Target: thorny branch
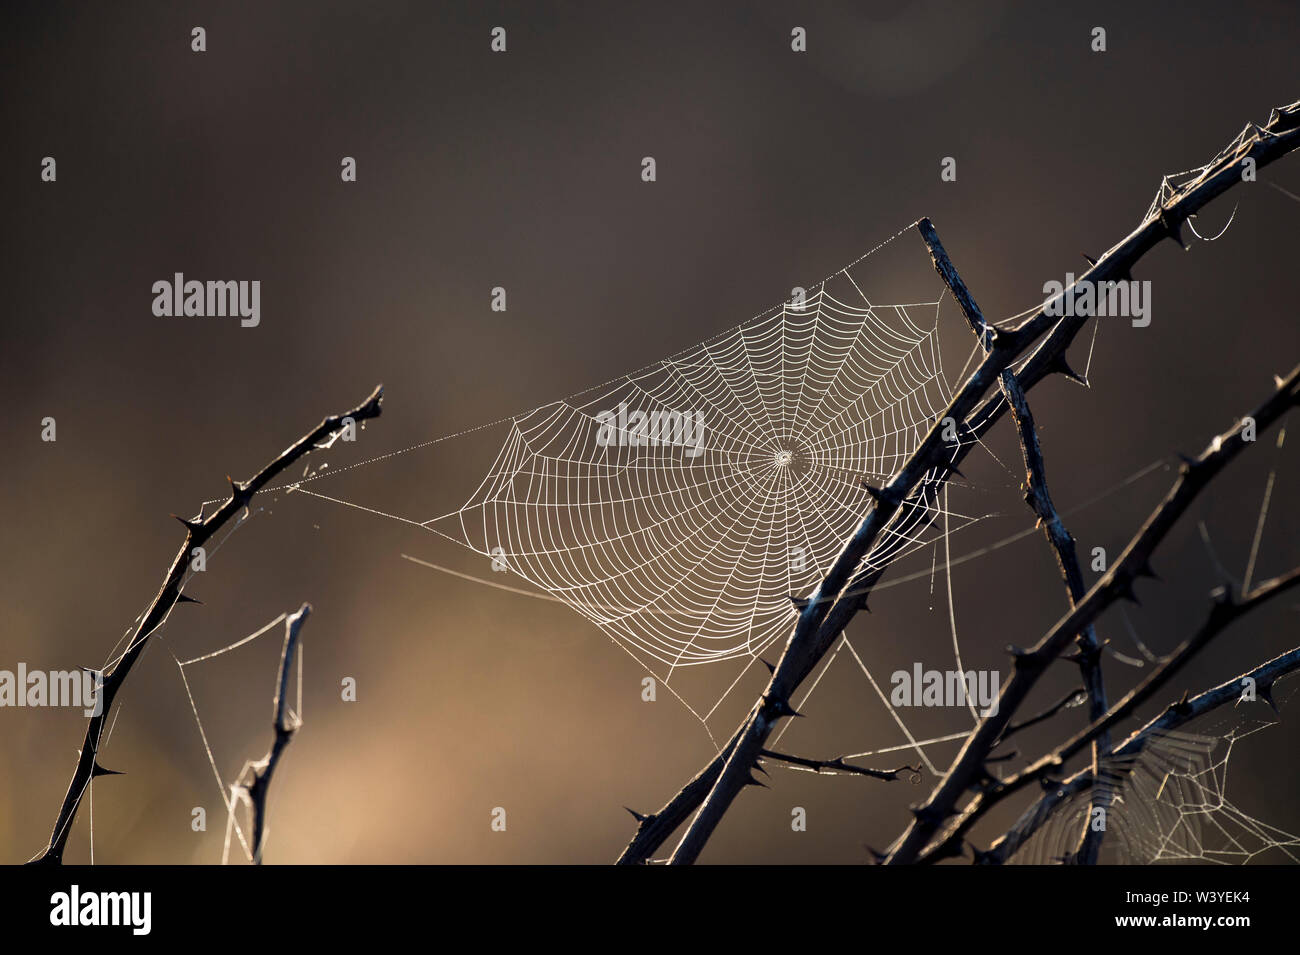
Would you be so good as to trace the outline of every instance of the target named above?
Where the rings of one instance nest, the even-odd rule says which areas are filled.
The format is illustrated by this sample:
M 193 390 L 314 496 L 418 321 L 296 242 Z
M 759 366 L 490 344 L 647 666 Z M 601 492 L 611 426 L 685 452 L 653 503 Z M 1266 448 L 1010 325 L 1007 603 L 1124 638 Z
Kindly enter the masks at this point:
M 1049 707 L 1036 715 L 1018 723 L 1009 723 L 997 743 L 1000 744 L 1014 734 L 1051 718 L 1064 709 L 1082 701 L 1087 698 L 1087 691 L 1082 688 L 1077 688 L 1070 691 Z
M 1009 367 L 999 375 L 1000 389 L 1012 412 L 1027 473 L 1025 500 L 1037 518 L 1054 553 L 1066 587 L 1069 606 L 1073 607 L 1086 591 L 1073 537 L 1066 528 L 1051 498 L 1046 479 L 1045 463 L 1035 422 L 1025 392 Z M 930 251 L 935 268 L 953 293 L 965 317 L 986 350 L 991 346 L 992 330 L 949 258 L 929 218 L 920 220 L 918 228 Z M 1089 705 L 1089 717 L 1095 721 L 1107 711 L 1107 700 L 1101 665 L 1101 646 L 1090 623 L 1077 634 L 1078 660 Z M 1104 833 L 1085 826 L 1078 849 L 1081 860 L 1090 864 L 1095 863 Z M 1092 753 L 1094 771 L 1109 742 L 1108 736 L 1103 734 L 1094 742 Z M 1109 793 L 1099 786 L 1094 793 L 1094 808 L 1109 808 Z
M 902 772 L 907 771 L 912 782 L 920 782 L 921 766 L 904 765 L 893 770 L 881 770 L 858 766 L 846 762 L 842 755 L 831 760 L 818 760 L 790 755 L 763 749 L 760 756 L 789 764 L 808 768 L 820 773 L 823 770 L 862 775 L 886 781 L 895 781 L 899 779 Z
M 288 680 L 298 646 L 300 629 L 313 608 L 305 602 L 298 611 L 285 619 L 285 635 L 273 704 L 273 742 L 266 755 L 260 760 L 248 763 L 234 787 L 251 805 L 253 820 L 253 864 L 262 865 L 268 792 L 274 771 L 284 751 L 301 725 L 300 714 L 290 713 L 287 703 Z
M 996 378 L 1050 328 L 1049 334 L 1030 354 L 1015 376 L 1026 391 L 1052 373 L 1072 374 L 1063 355 L 1087 318 L 1049 316 L 1046 302 L 1030 317 L 1011 330 L 988 329 L 988 351 L 909 459 L 885 487 L 874 491 L 875 502 L 803 609 L 767 687 L 726 747 L 658 813 L 641 817 L 637 833 L 620 858 L 620 863 L 643 863 L 698 806 L 699 811 L 673 856 L 673 862 L 692 863 L 742 787 L 776 721 L 793 713 L 788 699 L 861 607 L 886 565 L 857 569 L 925 475 L 938 472 L 937 486 L 1001 417 L 1007 406 L 1001 394 L 981 400 Z M 1129 276 L 1133 265 L 1165 237 L 1182 244 L 1181 223 L 1241 180 L 1240 164 L 1249 159 L 1257 170 L 1300 146 L 1300 106 L 1300 101 L 1272 112 L 1265 127 L 1250 124 L 1193 181 L 1174 191 L 1137 229 L 1097 260 L 1078 280 L 1099 283 Z M 961 440 L 955 449 L 942 440 L 941 421 L 947 416 L 960 423 Z
M 1128 544 L 1122 555 L 1066 616 L 1059 621 L 1031 651 L 1013 650 L 1014 666 L 1011 679 L 1003 686 L 996 710 L 977 725 L 939 786 L 922 806 L 913 810 L 914 818 L 885 864 L 903 864 L 915 862 L 940 828 L 955 813 L 957 801 L 971 788 L 978 790 L 987 783 L 989 774 L 983 763 L 1010 719 L 1047 667 L 1059 656 L 1073 636 L 1119 598 L 1136 599 L 1134 584 L 1139 576 L 1154 576 L 1150 563 L 1151 554 L 1204 488 L 1251 442 L 1242 437 L 1248 423 L 1243 418 L 1225 433 L 1215 437 L 1199 457 L 1187 459 L 1175 484 Z M 1274 392 L 1251 416 L 1260 434 L 1300 401 L 1300 366 L 1296 367 Z M 1109 716 L 1092 726 L 1100 732 L 1109 726 Z M 964 816 L 957 826 L 963 831 L 971 824 Z M 943 841 L 950 846 L 951 836 Z
M 939 847 L 923 856 L 920 861 L 933 861 L 960 849 L 960 839 L 992 806 L 1034 781 L 1046 779 L 1061 769 L 1067 761 L 1117 723 L 1127 717 L 1168 682 L 1186 663 L 1218 634 L 1251 611 L 1300 583 L 1300 567 L 1255 588 L 1239 602 L 1233 601 L 1226 588 L 1217 589 L 1208 618 L 1194 635 L 1177 648 L 1167 660 L 1103 716 L 1053 751 L 1005 781 L 995 781 L 986 786 L 961 815 Z M 1190 698 L 1186 695 L 1172 707 L 1176 709 L 1186 704 Z M 1100 769 L 1093 767 L 1093 777 L 1097 777 Z M 1069 861 L 1082 862 L 1076 858 Z
M 1273 706 L 1272 689 L 1275 682 L 1282 677 L 1300 670 L 1300 647 L 1296 647 L 1255 668 L 1201 693 L 1169 705 L 1161 714 L 1136 731 L 1105 757 L 1107 764 L 1138 755 L 1152 738 L 1177 729 L 1214 709 L 1241 700 L 1245 681 L 1249 679 L 1255 683 L 1258 697 Z M 1096 777 L 1091 769 L 1083 769 L 1047 791 L 1025 812 L 1008 832 L 993 843 L 988 851 L 976 854 L 976 861 L 985 864 L 1002 864 L 1018 852 L 1049 818 L 1075 795 L 1093 786 Z
M 352 410 L 328 417 L 270 462 L 249 481 L 241 483 L 229 478 L 230 497 L 208 517 L 176 518 L 186 527 L 186 537 L 163 581 L 161 588 L 135 630 L 126 650 L 102 681 L 100 713 L 90 718 L 75 770 L 54 825 L 49 844 L 33 863 L 61 864 L 68 837 L 79 806 L 93 778 L 108 773 L 97 762 L 98 750 L 117 694 L 154 633 L 178 603 L 196 601 L 181 592 L 193 548 L 204 545 L 234 516 L 245 509 L 255 494 L 281 473 L 344 427 L 348 419 L 357 422 L 378 417 L 382 411 L 382 384 L 363 402 Z

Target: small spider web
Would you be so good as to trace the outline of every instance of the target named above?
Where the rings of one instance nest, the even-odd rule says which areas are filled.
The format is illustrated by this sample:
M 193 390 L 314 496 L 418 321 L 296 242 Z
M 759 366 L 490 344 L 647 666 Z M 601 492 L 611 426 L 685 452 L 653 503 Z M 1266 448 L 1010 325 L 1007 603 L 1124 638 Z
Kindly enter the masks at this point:
M 1276 724 L 1243 714 L 1198 734 L 1173 730 L 1154 734 L 1137 755 L 1104 760 L 1098 778 L 1109 798 L 1102 861 L 1119 864 L 1190 863 L 1196 862 L 1225 865 L 1247 864 L 1255 860 L 1300 862 L 1300 837 L 1249 815 L 1230 800 L 1230 762 L 1236 745 Z M 1093 791 L 1086 790 L 1070 797 L 1055 814 L 1009 861 L 1019 864 L 1055 864 L 1074 851 L 1085 823 L 1091 818 Z

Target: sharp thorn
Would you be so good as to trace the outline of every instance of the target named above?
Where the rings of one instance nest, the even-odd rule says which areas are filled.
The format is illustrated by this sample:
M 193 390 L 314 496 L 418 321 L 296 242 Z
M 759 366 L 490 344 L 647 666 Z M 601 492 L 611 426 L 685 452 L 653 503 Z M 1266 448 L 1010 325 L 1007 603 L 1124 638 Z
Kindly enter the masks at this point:
M 1088 263 L 1090 267 L 1094 267 L 1097 264 L 1097 260 L 1092 256 L 1091 256 L 1086 253 L 1082 253 L 1083 257 Z
M 939 814 L 935 809 L 927 805 L 921 805 L 923 806 L 911 807 L 910 812 L 915 816 L 917 820 L 923 824 L 937 826 L 941 821 Z
M 1063 354 L 1058 354 L 1052 361 L 1049 366 L 1049 371 L 1055 373 L 1061 374 L 1068 379 L 1082 385 L 1087 386 L 1087 379 L 1070 367 Z
M 178 594 L 177 603 L 192 603 L 202 605 L 202 601 L 192 597 L 182 592 L 183 593 Z
M 1161 222 L 1165 229 L 1167 236 L 1175 241 L 1185 252 L 1188 248 L 1182 235 L 1181 227 L 1183 218 L 1178 218 L 1162 209 L 1159 216 Z
M 232 476 L 228 475 L 226 477 L 231 489 L 231 495 L 234 500 L 238 502 L 245 503 L 250 499 L 252 495 L 242 483 L 237 481 Z
M 789 702 L 783 699 L 771 699 L 770 705 L 774 713 L 779 717 L 787 717 L 796 718 L 804 716 L 792 708 Z
M 624 806 L 625 810 L 629 812 L 637 821 L 639 823 L 643 823 L 650 819 L 651 817 L 636 811 L 628 807 Z
M 764 659 L 760 658 L 760 662 L 767 668 L 769 672 L 774 674 L 775 670 L 775 665 L 771 663 Z
M 794 595 L 789 595 L 789 598 L 797 610 L 802 611 L 808 607 L 811 601 L 807 598 Z
M 92 778 L 111 775 L 121 775 L 125 773 L 118 771 L 110 770 L 103 767 L 96 760 L 92 765 Z
M 202 522 L 185 518 L 173 513 L 170 516 L 180 522 L 191 533 L 202 527 Z

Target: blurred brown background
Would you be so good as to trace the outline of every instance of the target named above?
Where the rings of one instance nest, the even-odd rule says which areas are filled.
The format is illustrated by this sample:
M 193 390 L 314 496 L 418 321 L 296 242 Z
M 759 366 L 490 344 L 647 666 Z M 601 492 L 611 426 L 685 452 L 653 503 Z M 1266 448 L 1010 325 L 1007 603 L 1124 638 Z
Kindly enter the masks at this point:
M 1206 161 L 1245 124 L 1296 98 L 1294 4 L 862 3 L 734 4 L 402 3 L 6 4 L 0 34 L 5 319 L 0 327 L 4 522 L 0 669 L 96 666 L 152 596 L 181 538 L 170 518 L 222 493 L 224 473 L 244 478 L 318 420 L 386 384 L 385 416 L 327 458 L 332 469 L 520 412 L 666 356 L 759 312 L 928 214 L 988 315 L 1012 315 L 1137 225 L 1162 176 Z M 95 862 L 219 862 L 224 824 L 217 791 L 174 661 L 222 647 L 308 599 L 304 720 L 274 785 L 269 862 L 601 862 L 614 859 L 635 826 L 621 806 L 654 810 L 712 754 L 702 727 L 668 697 L 640 702 L 641 670 L 600 632 L 563 606 L 505 594 L 402 561 L 401 552 L 491 577 L 485 561 L 419 529 L 301 495 L 276 494 L 189 588 L 206 606 L 182 606 L 129 680 L 104 762 L 128 775 L 95 784 Z M 1213 235 L 1239 202 L 1235 224 L 1218 243 L 1156 249 L 1136 274 L 1155 283 L 1151 327 L 1103 326 L 1092 359 L 1091 391 L 1054 379 L 1033 392 L 1055 498 L 1063 510 L 1082 503 L 1153 461 L 1202 446 L 1300 359 L 1291 295 L 1300 205 L 1261 181 L 1211 205 L 1198 228 Z M 1156 652 L 1168 651 L 1198 623 L 1217 574 L 1195 527 L 1203 519 L 1224 565 L 1241 576 L 1269 467 L 1279 468 L 1256 579 L 1289 569 L 1296 560 L 1295 440 L 1276 453 L 1272 433 L 1215 486 L 1164 549 L 1132 624 Z M 774 768 L 769 790 L 747 790 L 716 834 L 705 860 L 860 862 L 899 832 L 920 789 L 853 778 L 817 778 Z M 1064 598 L 1045 544 L 1036 535 L 953 572 L 966 666 L 1005 668 L 1004 644 L 1028 644 L 1061 613 Z M 45 843 L 82 739 L 74 711 L 0 709 L 0 859 L 25 861 Z M 487 435 L 417 450 L 312 485 L 320 492 L 419 520 L 456 508 L 493 459 Z M 266 750 L 279 632 L 188 672 L 223 779 Z M 879 680 L 915 659 L 949 665 L 944 583 L 922 580 L 881 591 L 850 637 Z M 812 757 L 857 752 L 902 741 L 858 671 L 839 660 L 784 746 Z M 1300 831 L 1293 719 L 1239 746 L 1228 793 L 1249 814 Z M 150 285 L 178 270 L 194 278 L 262 280 L 262 323 L 153 317 Z M 1189 669 L 1175 692 L 1219 682 L 1295 643 L 1296 600 L 1284 600 L 1235 627 Z M 1079 546 L 1118 549 L 1172 480 L 1165 470 L 1070 518 Z M 973 508 L 997 515 L 953 543 L 958 554 L 1031 524 L 1014 479 L 985 455 L 973 455 Z M 894 242 L 898 293 L 934 300 L 940 288 L 919 238 Z M 949 307 L 940 327 L 950 377 L 968 354 L 970 335 Z M 962 713 L 913 713 L 918 734 L 963 728 Z M 1260 176 L 1300 194 L 1300 166 L 1291 157 Z M 742 688 L 713 724 L 722 737 L 753 697 Z M 990 448 L 1018 472 L 1015 439 L 1001 426 Z M 1121 616 L 1109 614 L 1100 633 L 1133 654 Z M 86 804 L 67 860 L 88 859 Z M 1074 676 L 1063 665 L 1038 702 L 1054 700 Z M 489 53 L 489 29 L 507 27 L 509 53 Z M 359 182 L 339 182 L 340 157 L 357 157 Z M 490 288 L 508 288 L 509 312 L 489 311 Z M 39 181 L 41 157 L 58 159 L 58 183 Z M 958 182 L 939 182 L 942 156 L 957 157 Z M 341 677 L 358 679 L 358 703 L 339 701 Z M 789 51 L 794 25 L 808 28 L 809 52 Z M 1109 52 L 1090 52 L 1090 29 L 1107 28 Z M 657 157 L 658 182 L 639 181 L 643 155 Z M 58 443 L 38 440 L 45 415 L 58 419 Z M 508 809 L 508 832 L 489 831 L 493 806 Z M 790 832 L 794 805 L 808 808 L 808 832 Z M 193 26 L 207 28 L 207 53 L 189 51 Z M 193 806 L 207 807 L 208 832 L 190 831 Z M 1137 672 L 1107 662 L 1117 691 Z M 1031 757 L 1057 734 L 1051 731 L 1019 745 Z M 690 677 L 716 696 L 722 674 Z M 928 551 L 899 572 L 928 569 Z M 1072 357 L 1084 365 L 1090 330 Z

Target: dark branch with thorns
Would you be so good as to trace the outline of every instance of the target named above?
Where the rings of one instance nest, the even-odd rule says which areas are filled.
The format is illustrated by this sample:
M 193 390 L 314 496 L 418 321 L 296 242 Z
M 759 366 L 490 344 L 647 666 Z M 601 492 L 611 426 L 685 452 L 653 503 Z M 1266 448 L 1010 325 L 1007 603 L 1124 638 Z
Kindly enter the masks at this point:
M 1015 676 L 1004 689 L 996 716 L 985 718 L 971 734 L 960 757 L 887 858 L 890 863 L 915 862 L 955 809 L 957 799 L 987 776 L 986 762 L 1040 673 L 1075 639 L 1094 726 L 1101 728 L 1092 737 L 1094 767 L 1106 747 L 1106 700 L 1092 620 L 1118 597 L 1132 595 L 1133 579 L 1152 573 L 1147 557 L 1191 499 L 1243 446 L 1238 428 L 1227 435 L 1225 448 L 1216 448 L 1190 464 L 1171 494 L 1172 504 L 1156 513 L 1117 565 L 1085 596 L 1071 539 L 1048 495 L 1040 448 L 1025 393 L 1053 373 L 1080 381 L 1064 354 L 1090 316 L 1058 317 L 1053 302 L 1045 302 L 1014 328 L 988 324 L 942 249 L 928 219 L 917 224 L 941 275 L 980 341 L 984 355 L 909 458 L 883 487 L 869 488 L 874 502 L 814 593 L 797 603 L 799 618 L 762 694 L 725 747 L 656 814 L 638 815 L 639 829 L 618 862 L 643 864 L 694 813 L 670 861 L 677 864 L 694 862 L 756 766 L 777 722 L 794 714 L 789 700 L 861 608 L 893 557 L 880 546 L 909 514 L 917 494 L 934 493 L 1009 408 L 1016 420 L 1028 473 L 1028 502 L 1042 522 L 1065 579 L 1071 610 L 1033 652 L 1017 652 Z M 1091 265 L 1077 282 L 1099 284 L 1130 278 L 1133 265 L 1165 238 L 1184 248 L 1181 225 L 1209 202 L 1243 180 L 1243 167 L 1260 168 L 1300 147 L 1300 102 L 1273 111 L 1264 127 L 1250 124 L 1191 181 L 1163 196 L 1139 227 Z M 1295 403 L 1295 373 L 1256 415 L 1261 430 Z M 1095 861 L 1101 840 L 1084 832 L 1077 851 L 1083 860 Z M 956 425 L 957 443 L 945 440 L 945 420 Z
M 186 538 L 169 569 L 158 593 L 133 633 L 126 650 L 109 672 L 104 675 L 99 693 L 100 712 L 90 718 L 73 776 L 57 816 L 48 846 L 32 863 L 57 864 L 61 862 L 77 811 L 92 779 L 107 772 L 98 763 L 98 752 L 114 701 L 132 668 L 143 652 L 150 638 L 178 603 L 199 602 L 181 592 L 193 549 L 202 546 L 234 517 L 246 509 L 256 493 L 292 465 L 345 428 L 362 421 L 381 416 L 383 389 L 379 386 L 356 408 L 327 418 L 285 450 L 247 482 L 237 482 L 229 477 L 230 495 L 218 509 L 206 517 L 177 518 L 186 529 Z

